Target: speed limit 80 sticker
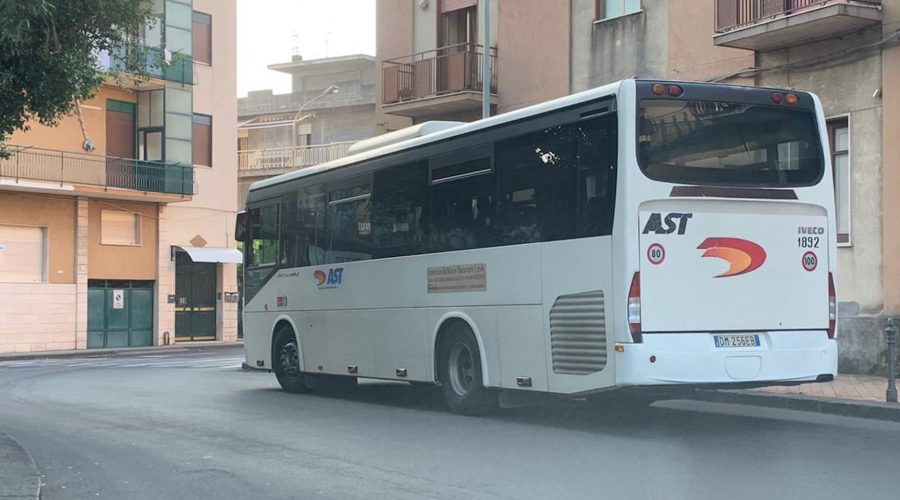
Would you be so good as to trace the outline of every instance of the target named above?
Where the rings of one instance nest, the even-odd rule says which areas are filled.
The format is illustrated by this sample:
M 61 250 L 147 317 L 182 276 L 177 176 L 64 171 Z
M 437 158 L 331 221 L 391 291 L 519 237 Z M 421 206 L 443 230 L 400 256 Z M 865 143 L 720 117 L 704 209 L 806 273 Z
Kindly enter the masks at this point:
M 818 261 L 816 254 L 810 251 L 803 253 L 801 264 L 806 271 L 810 272 L 814 271 L 817 267 Z
M 655 243 L 650 245 L 647 251 L 647 257 L 650 263 L 655 265 L 659 265 L 664 261 L 665 257 L 665 251 L 662 245 L 658 243 Z

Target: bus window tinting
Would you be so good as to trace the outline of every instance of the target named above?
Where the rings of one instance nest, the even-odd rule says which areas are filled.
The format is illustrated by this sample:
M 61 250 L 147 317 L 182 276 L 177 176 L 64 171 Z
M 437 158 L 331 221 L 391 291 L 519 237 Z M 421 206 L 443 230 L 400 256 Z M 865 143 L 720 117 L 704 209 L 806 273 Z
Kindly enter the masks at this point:
M 244 290 L 247 300 L 256 295 L 266 279 L 276 267 L 278 258 L 279 228 L 278 205 L 273 204 L 249 210 L 250 226 L 250 240 L 245 251 L 246 257 L 246 263 L 244 277 Z
M 371 185 L 366 182 L 333 189 L 329 194 L 329 203 L 328 216 L 331 228 L 329 245 L 326 254 L 327 262 L 334 263 L 372 259 L 371 200 Z
M 769 106 L 709 101 L 641 100 L 638 123 L 638 156 L 641 167 L 648 177 L 665 182 L 776 187 L 789 187 L 815 184 L 821 178 L 823 169 L 822 152 L 813 111 L 785 106 Z
M 492 246 L 491 237 L 496 198 L 496 179 L 490 170 L 490 159 L 486 158 L 437 169 L 431 173 L 433 180 L 437 171 L 450 170 L 464 173 L 440 177 L 441 182 L 433 181 L 430 191 L 432 201 L 429 228 L 430 235 L 428 248 L 429 252 L 439 252 L 470 249 Z
M 485 157 L 430 168 L 427 160 L 379 169 L 369 181 L 347 179 L 331 183 L 304 186 L 282 196 L 280 242 L 275 250 L 274 243 L 266 239 L 263 261 L 278 258 L 278 267 L 305 267 L 351 261 L 606 235 L 611 234 L 615 201 L 617 141 L 615 116 L 606 116 L 536 131 L 484 145 Z M 254 235 L 262 235 L 260 219 L 278 221 L 277 205 L 253 209 Z M 260 272 L 262 280 L 269 274 Z
M 614 118 L 598 118 L 583 123 L 550 128 L 501 142 L 496 145 L 495 160 L 499 178 L 498 221 L 494 244 L 504 245 L 567 239 L 611 234 L 615 194 L 616 131 Z
M 373 204 L 373 246 L 376 258 L 384 258 L 425 253 L 427 240 L 425 221 L 427 215 L 428 193 L 426 189 L 428 175 L 427 162 L 422 162 L 414 164 L 392 167 L 376 172 L 374 176 L 374 190 L 376 194 Z

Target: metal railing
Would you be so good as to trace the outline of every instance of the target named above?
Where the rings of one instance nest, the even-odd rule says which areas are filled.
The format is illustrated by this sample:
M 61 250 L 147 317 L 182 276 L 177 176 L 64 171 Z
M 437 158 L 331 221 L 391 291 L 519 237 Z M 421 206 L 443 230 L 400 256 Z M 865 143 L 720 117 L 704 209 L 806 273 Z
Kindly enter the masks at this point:
M 716 0 L 716 11 L 715 16 L 717 33 L 721 33 L 766 21 L 777 16 L 787 15 L 830 4 L 850 4 L 881 5 L 881 0 Z
M 462 43 L 385 61 L 382 68 L 383 90 L 383 103 L 388 104 L 408 101 L 445 94 L 467 91 L 480 92 L 484 81 L 482 73 L 482 59 L 485 55 L 484 46 L 470 43 Z M 496 48 L 489 48 L 487 55 L 490 59 L 490 92 L 496 94 L 497 90 Z
M 13 179 L 17 182 L 25 180 L 51 182 L 61 184 L 77 184 L 107 188 L 129 189 L 139 191 L 171 194 L 190 195 L 194 193 L 193 167 L 180 165 L 101 156 L 88 154 L 8 145 L 7 150 L 9 154 L 7 158 L 0 158 L 0 177 Z
M 316 165 L 341 158 L 345 156 L 348 148 L 354 143 L 350 142 L 339 142 L 321 145 L 301 146 L 294 148 L 288 147 L 238 151 L 239 170 L 292 169 L 297 169 Z
M 98 53 L 96 57 L 99 68 L 106 72 L 127 72 L 135 68 L 145 74 L 137 76 L 145 76 L 188 85 L 194 85 L 193 62 L 192 56 L 170 51 L 163 46 L 147 46 L 143 40 L 129 38 L 120 45 L 109 50 Z

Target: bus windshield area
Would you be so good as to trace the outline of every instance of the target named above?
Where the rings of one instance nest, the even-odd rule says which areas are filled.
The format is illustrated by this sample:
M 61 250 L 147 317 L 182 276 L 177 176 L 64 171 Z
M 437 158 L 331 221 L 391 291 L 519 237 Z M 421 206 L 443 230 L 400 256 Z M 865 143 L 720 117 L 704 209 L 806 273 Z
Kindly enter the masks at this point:
M 667 182 L 716 185 L 786 187 L 814 185 L 822 178 L 823 156 L 813 110 L 806 109 L 715 101 L 650 99 L 641 101 L 638 118 L 638 159 L 642 170 L 651 179 Z

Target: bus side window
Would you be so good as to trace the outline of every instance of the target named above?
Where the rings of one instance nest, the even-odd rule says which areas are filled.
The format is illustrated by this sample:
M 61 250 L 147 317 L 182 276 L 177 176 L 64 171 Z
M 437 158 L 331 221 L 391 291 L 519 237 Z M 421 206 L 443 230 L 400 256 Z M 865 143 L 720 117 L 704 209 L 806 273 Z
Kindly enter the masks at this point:
M 325 222 L 325 193 L 322 186 L 312 186 L 284 195 L 282 199 L 281 254 L 281 265 L 285 267 L 301 267 L 326 263 L 324 256 L 325 250 L 321 245 L 327 245 L 327 228 Z
M 617 132 L 615 116 L 607 116 L 594 119 L 576 126 L 573 132 L 578 147 L 579 169 L 579 183 L 578 198 L 579 204 L 578 237 L 586 237 L 611 235 L 612 231 L 615 207 L 617 160 Z
M 275 270 L 278 258 L 279 208 L 278 204 L 273 204 L 249 210 L 250 224 L 250 235 L 249 248 L 245 250 L 246 258 L 246 267 L 244 273 L 244 288 L 245 300 L 249 301 L 254 297 L 270 274 Z
M 371 259 L 372 255 L 371 200 L 371 183 L 366 181 L 333 189 L 329 192 L 328 215 L 331 229 L 329 248 L 327 252 L 327 263 L 337 263 Z
M 481 248 L 492 245 L 492 222 L 495 218 L 496 202 L 495 190 L 497 181 L 492 171 L 490 158 L 479 159 L 432 169 L 430 190 L 432 201 L 429 234 L 429 252 L 439 252 Z
M 386 258 L 400 256 L 421 254 L 425 252 L 425 208 L 427 204 L 427 162 L 398 166 L 376 172 L 374 176 L 373 229 L 374 258 Z

